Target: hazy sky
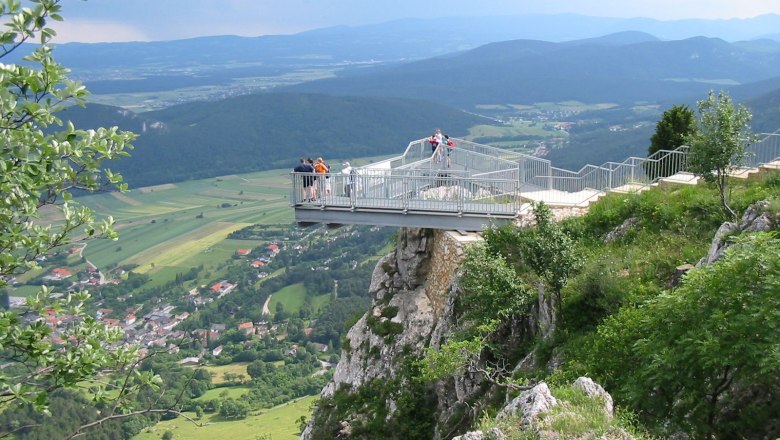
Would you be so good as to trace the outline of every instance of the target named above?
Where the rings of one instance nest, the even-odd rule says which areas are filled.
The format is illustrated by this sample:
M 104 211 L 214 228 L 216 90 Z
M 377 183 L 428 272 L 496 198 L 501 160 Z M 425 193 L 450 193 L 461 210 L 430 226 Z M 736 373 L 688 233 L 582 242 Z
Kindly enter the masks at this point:
M 438 18 L 458 16 L 473 16 L 510 15 L 536 13 L 550 14 L 565 13 L 610 17 L 647 17 L 665 20 L 692 18 L 722 19 L 745 18 L 771 13 L 780 14 L 780 0 L 87 0 L 63 0 L 63 15 L 66 21 L 55 26 L 58 36 L 55 41 L 61 43 L 74 41 L 93 42 L 170 40 L 212 35 L 231 35 L 254 36 L 273 34 L 286 34 L 335 25 L 362 25 L 404 18 Z

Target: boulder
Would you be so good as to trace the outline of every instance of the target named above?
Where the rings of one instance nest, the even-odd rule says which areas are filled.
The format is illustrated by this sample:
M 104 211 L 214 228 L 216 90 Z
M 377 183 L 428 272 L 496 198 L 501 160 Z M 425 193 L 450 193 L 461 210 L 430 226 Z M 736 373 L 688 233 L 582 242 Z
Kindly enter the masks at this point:
M 521 426 L 530 426 L 539 415 L 548 411 L 557 404 L 557 401 L 552 395 L 549 388 L 545 382 L 541 382 L 529 390 L 527 390 L 511 401 L 499 412 L 498 418 L 501 418 L 513 415 L 521 415 Z
M 603 401 L 604 409 L 610 419 L 614 413 L 613 400 L 610 394 L 606 392 L 602 386 L 596 383 L 591 379 L 587 377 L 579 377 L 573 384 L 574 388 L 584 391 L 587 396 L 599 399 Z

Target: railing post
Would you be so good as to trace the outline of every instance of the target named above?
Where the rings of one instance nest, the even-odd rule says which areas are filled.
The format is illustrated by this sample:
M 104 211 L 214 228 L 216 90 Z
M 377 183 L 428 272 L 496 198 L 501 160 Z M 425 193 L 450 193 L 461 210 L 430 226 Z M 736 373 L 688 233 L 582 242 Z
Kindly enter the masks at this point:
M 407 179 L 403 178 L 402 183 L 402 205 L 404 210 L 407 210 L 409 206 L 409 199 L 410 197 L 408 187 L 408 183 Z
M 292 187 L 290 199 L 291 206 L 293 206 L 297 205 L 298 201 L 298 183 L 296 177 L 296 173 L 292 171 L 291 175 Z
M 463 179 L 462 177 L 458 177 L 458 183 L 456 187 L 456 188 L 460 188 L 457 196 L 458 200 L 457 202 L 458 214 L 462 214 L 464 210 L 464 184 Z

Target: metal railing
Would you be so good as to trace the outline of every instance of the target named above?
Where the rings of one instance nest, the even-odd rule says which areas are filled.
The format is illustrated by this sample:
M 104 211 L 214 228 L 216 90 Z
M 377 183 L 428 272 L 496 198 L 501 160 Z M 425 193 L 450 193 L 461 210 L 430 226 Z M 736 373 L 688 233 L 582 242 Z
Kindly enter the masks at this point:
M 411 141 L 402 155 L 355 169 L 358 174 L 333 173 L 316 177 L 302 173 L 293 173 L 292 204 L 329 208 L 407 210 L 504 215 L 516 214 L 528 209 L 528 200 L 542 200 L 551 205 L 584 205 L 608 191 L 637 191 L 662 179 L 671 179 L 678 182 L 692 181 L 696 178 L 688 171 L 688 147 L 681 147 L 673 151 L 661 150 L 646 158 L 630 157 L 622 162 L 607 162 L 599 166 L 587 165 L 576 171 L 554 168 L 548 160 L 459 139 L 453 149 L 441 144 L 434 150 L 426 139 Z M 780 156 L 780 133 L 763 134 L 761 140 L 749 146 L 745 166 L 754 167 L 778 160 Z M 312 190 L 303 187 L 315 188 L 316 200 L 311 202 Z
M 436 171 L 427 173 L 422 170 L 394 170 L 384 173 L 376 173 L 369 169 L 360 169 L 357 174 L 330 173 L 316 176 L 306 173 L 292 173 L 292 184 L 291 204 L 325 208 L 331 207 L 357 209 L 384 209 L 397 211 L 444 212 L 459 214 L 514 215 L 526 207 L 520 196 L 520 181 L 495 178 L 474 178 L 461 171 L 442 172 Z

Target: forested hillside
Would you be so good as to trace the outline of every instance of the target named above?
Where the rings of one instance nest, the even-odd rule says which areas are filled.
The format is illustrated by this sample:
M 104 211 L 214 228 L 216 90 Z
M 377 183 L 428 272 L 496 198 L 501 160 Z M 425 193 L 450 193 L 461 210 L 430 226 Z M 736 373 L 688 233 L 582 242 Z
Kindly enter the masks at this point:
M 140 134 L 129 157 L 111 164 L 113 170 L 121 172 L 132 187 L 253 171 L 294 167 L 299 156 L 322 156 L 334 164 L 360 157 L 401 154 L 410 141 L 428 136 L 436 127 L 456 136 L 464 135 L 469 127 L 489 120 L 442 105 L 436 101 L 332 96 L 309 94 L 276 93 L 248 95 L 219 101 L 183 104 L 159 111 L 136 115 L 126 110 L 92 104 L 85 109 L 72 107 L 63 116 L 86 128 L 104 125 L 119 125 Z

